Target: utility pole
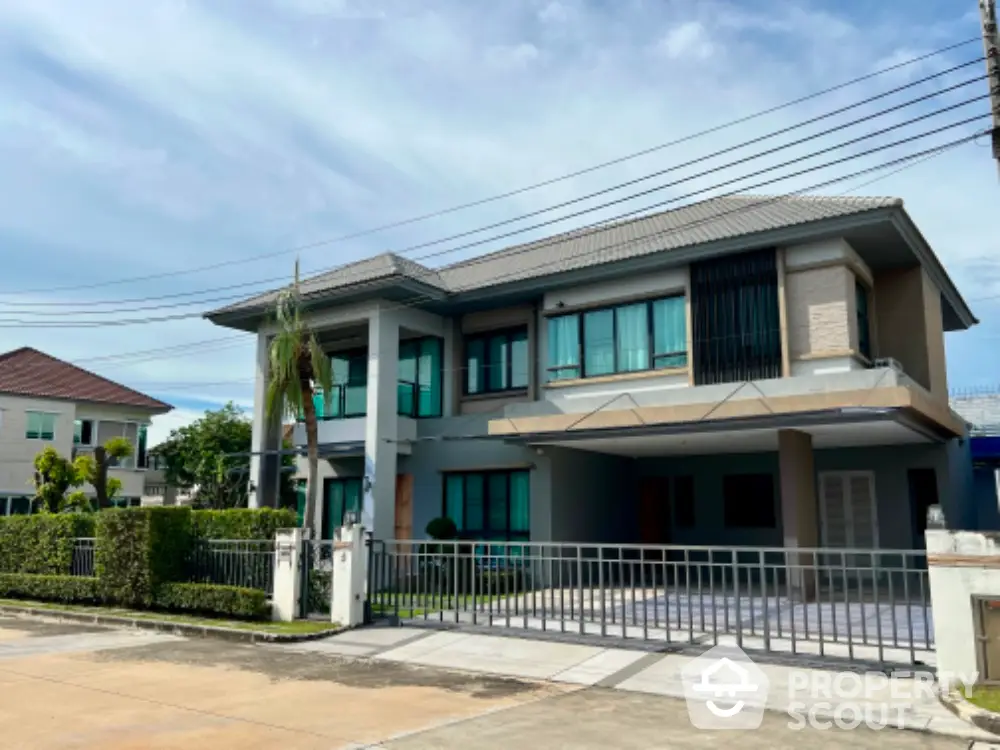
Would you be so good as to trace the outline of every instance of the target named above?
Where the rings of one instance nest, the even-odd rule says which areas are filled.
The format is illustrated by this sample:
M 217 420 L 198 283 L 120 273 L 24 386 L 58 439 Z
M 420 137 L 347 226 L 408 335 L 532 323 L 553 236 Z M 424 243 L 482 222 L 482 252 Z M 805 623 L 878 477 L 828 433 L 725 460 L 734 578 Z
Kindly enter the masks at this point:
M 1000 37 L 998 33 L 996 9 L 996 0 L 979 0 L 981 20 L 987 71 L 987 82 L 990 90 L 993 128 L 991 136 L 992 152 L 1000 171 Z

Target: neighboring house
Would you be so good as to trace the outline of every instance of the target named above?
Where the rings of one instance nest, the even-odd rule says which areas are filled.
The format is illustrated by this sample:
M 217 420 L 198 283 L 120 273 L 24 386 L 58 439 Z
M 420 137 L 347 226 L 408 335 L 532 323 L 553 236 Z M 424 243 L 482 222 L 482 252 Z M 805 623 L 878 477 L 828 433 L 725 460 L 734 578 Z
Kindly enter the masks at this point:
M 977 514 L 976 529 L 1000 531 L 1000 388 L 972 389 L 954 393 L 951 399 L 952 408 L 971 425 L 971 450 L 973 466 L 974 502 Z
M 928 505 L 940 503 L 953 527 L 974 522 L 967 425 L 949 409 L 944 332 L 965 330 L 978 322 L 898 198 L 735 196 L 541 240 L 433 270 L 390 253 L 364 260 L 302 282 L 306 315 L 332 359 L 335 387 L 319 428 L 322 467 L 319 531 L 328 538 L 347 510 L 364 502 L 365 520 L 377 538 L 423 537 L 427 521 L 447 513 L 467 538 L 540 541 L 909 548 L 921 547 Z M 252 470 L 260 504 L 273 503 L 274 462 L 281 422 L 264 415 L 273 292 L 209 313 L 213 323 L 258 334 Z M 304 445 L 304 429 L 297 427 L 294 442 Z
M 167 482 L 163 458 L 154 447 L 149 452 L 148 463 L 144 478 L 143 491 L 141 502 L 141 506 L 153 506 L 190 505 L 192 498 L 191 488 L 178 487 Z
M 134 446 L 134 454 L 109 470 L 109 476 L 122 480 L 122 492 L 116 504 L 138 505 L 142 496 L 147 462 L 146 436 L 152 415 L 170 412 L 170 405 L 32 348 L 24 347 L 0 355 L 0 515 L 30 513 L 30 499 L 33 495 L 34 457 L 46 447 L 51 446 L 67 459 L 88 452 L 114 437 L 126 437 Z M 93 497 L 93 488 L 88 485 L 83 490 Z

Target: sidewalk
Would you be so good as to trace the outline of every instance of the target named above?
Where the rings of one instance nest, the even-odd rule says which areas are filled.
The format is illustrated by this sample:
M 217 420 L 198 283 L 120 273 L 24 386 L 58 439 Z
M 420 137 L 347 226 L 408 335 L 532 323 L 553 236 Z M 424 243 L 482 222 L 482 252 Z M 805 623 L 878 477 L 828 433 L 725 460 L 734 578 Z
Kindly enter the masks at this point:
M 409 627 L 378 627 L 350 631 L 310 643 L 268 646 L 303 653 L 319 653 L 489 674 L 657 695 L 684 699 L 680 671 L 695 655 L 669 654 L 594 645 Z M 815 661 L 798 666 L 757 661 L 757 666 L 767 675 L 770 685 L 766 709 L 787 714 L 790 708 L 826 721 L 842 717 L 849 721 L 853 715 L 837 713 L 837 707 L 850 704 L 893 727 L 990 742 L 999 740 L 956 717 L 938 701 L 927 684 L 922 687 L 911 677 L 894 677 L 891 685 L 882 673 L 862 675 L 861 679 L 833 679 L 843 667 L 817 667 Z M 808 681 L 810 685 L 822 684 L 827 691 L 817 695 L 801 687 Z

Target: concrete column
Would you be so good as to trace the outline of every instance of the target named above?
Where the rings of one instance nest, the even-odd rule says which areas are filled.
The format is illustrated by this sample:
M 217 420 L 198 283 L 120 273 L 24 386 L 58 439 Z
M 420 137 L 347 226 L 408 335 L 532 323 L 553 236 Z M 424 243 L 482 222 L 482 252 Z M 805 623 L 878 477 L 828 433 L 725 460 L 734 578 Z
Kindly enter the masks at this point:
M 816 490 L 816 477 L 811 435 L 795 430 L 778 430 L 781 510 L 784 539 L 784 546 L 791 550 L 798 548 L 814 548 L 818 546 L 818 506 Z M 789 567 L 788 573 L 789 581 L 796 592 L 805 600 L 813 600 L 816 594 L 815 561 L 810 553 L 796 554 L 790 551 L 786 556 Z
M 272 602 L 272 619 L 286 622 L 298 619 L 300 612 L 300 598 L 302 594 L 302 582 L 301 565 L 303 532 L 301 528 L 277 530 L 275 538 L 274 584 Z
M 395 491 L 397 469 L 399 336 L 399 321 L 392 312 L 379 308 L 369 318 L 369 350 L 366 423 L 365 428 L 365 462 L 364 503 L 362 521 L 365 527 L 371 529 L 376 539 L 391 539 L 394 533 Z
M 280 465 L 280 457 L 273 453 L 266 452 L 280 449 L 281 419 L 280 411 L 269 418 L 266 409 L 267 391 L 269 380 L 269 338 L 264 332 L 258 333 L 254 396 L 254 407 L 250 469 L 250 477 L 252 485 L 248 503 L 250 508 L 277 506 L 277 472 Z
M 352 627 L 363 624 L 365 599 L 367 550 L 365 543 L 365 533 L 362 525 L 353 524 L 339 528 L 334 544 L 332 596 L 331 605 L 331 621 L 345 627 Z

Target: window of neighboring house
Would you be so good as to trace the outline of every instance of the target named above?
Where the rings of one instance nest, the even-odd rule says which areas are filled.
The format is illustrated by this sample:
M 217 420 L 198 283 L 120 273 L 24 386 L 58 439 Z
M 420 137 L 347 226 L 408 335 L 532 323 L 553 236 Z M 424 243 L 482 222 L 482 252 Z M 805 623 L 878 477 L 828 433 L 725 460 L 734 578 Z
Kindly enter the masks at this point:
M 343 525 L 345 514 L 349 512 L 361 513 L 362 505 L 362 482 L 360 478 L 333 478 L 325 480 L 324 504 L 322 522 L 322 539 L 333 539 L 335 530 Z
M 859 353 L 867 359 L 871 360 L 871 323 L 869 311 L 869 291 L 860 281 L 856 280 L 855 287 Z
M 527 328 L 523 327 L 513 330 L 466 337 L 465 342 L 465 355 L 466 361 L 464 387 L 465 394 L 471 395 L 527 389 L 529 382 L 529 362 Z
M 595 376 L 683 367 L 687 365 L 686 303 L 683 295 L 554 317 L 548 320 L 548 372 L 550 380 Z
M 83 446 L 89 446 L 93 445 L 94 429 L 94 424 L 92 420 L 74 420 L 74 445 Z
M 530 536 L 530 474 L 528 470 L 505 470 L 501 471 L 450 473 L 444 476 L 444 499 L 443 514 L 454 521 L 463 539 L 487 541 L 527 541 Z
M 674 523 L 679 528 L 693 528 L 696 524 L 694 486 L 694 477 L 690 475 L 674 477 Z
M 141 469 L 148 468 L 148 454 L 147 450 L 148 428 L 144 423 L 138 426 L 136 446 L 136 466 Z
M 398 379 L 398 414 L 416 418 L 440 417 L 442 413 L 442 360 L 443 344 L 442 339 L 434 337 L 407 340 L 400 343 Z
M 55 425 L 57 414 L 40 412 L 29 411 L 27 414 L 27 421 L 26 438 L 52 441 L 55 437 Z
M 11 497 L 9 503 L 9 515 L 31 515 L 32 503 L 31 498 L 25 497 Z
M 774 480 L 772 474 L 739 474 L 723 476 L 724 524 L 726 528 L 776 528 Z

